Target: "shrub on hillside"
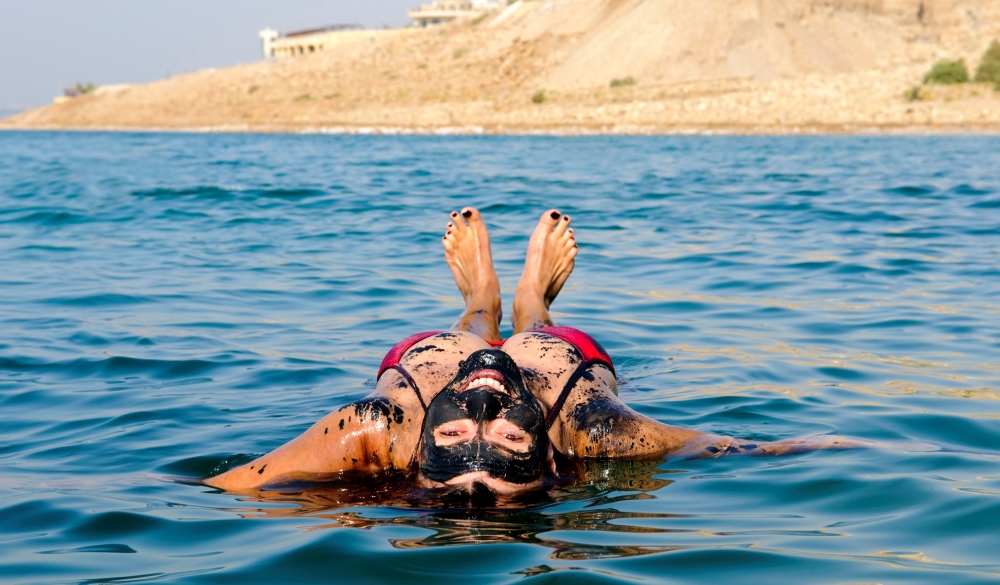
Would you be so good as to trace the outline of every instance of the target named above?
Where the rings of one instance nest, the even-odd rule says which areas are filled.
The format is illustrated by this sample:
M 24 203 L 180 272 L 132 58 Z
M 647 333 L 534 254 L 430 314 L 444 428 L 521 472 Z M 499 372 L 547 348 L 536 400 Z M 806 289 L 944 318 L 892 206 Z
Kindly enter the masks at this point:
M 968 69 L 963 58 L 954 61 L 944 60 L 937 62 L 925 76 L 923 82 L 931 84 L 954 84 L 965 83 L 969 81 Z
M 629 77 L 612 79 L 610 83 L 610 87 L 613 88 L 628 86 L 634 85 L 636 83 L 634 78 L 630 76 Z
M 1000 87 L 1000 42 L 994 40 L 984 54 L 975 74 L 975 82 L 994 83 L 995 87 Z
M 76 84 L 65 89 L 64 94 L 68 97 L 75 97 L 87 94 L 92 92 L 97 88 L 94 84 L 89 82 L 85 83 L 77 82 Z
M 536 104 L 540 104 L 546 102 L 546 95 L 545 91 L 540 89 L 535 92 L 532 96 L 532 102 Z

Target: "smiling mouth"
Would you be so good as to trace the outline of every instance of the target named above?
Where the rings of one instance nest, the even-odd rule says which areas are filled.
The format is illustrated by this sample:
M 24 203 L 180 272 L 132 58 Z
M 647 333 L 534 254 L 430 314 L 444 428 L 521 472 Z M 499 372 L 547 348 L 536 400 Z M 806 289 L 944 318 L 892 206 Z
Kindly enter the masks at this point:
M 468 390 L 485 387 L 504 393 L 513 397 L 513 392 L 506 383 L 504 375 L 498 371 L 493 369 L 481 369 L 474 372 L 468 377 L 468 381 L 463 385 L 459 392 L 464 392 Z

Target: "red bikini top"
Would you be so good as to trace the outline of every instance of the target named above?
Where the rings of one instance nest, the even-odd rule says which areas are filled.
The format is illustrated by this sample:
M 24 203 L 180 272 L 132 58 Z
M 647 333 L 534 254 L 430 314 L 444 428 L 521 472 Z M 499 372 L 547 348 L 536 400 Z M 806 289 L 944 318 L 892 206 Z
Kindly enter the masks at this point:
M 580 378 L 591 365 L 598 363 L 607 366 L 614 375 L 615 371 L 611 358 L 601 345 L 589 335 L 577 329 L 569 327 L 545 327 L 531 331 L 547 334 L 565 341 L 575 348 L 580 355 L 582 360 L 567 382 L 551 409 L 546 420 L 546 429 L 550 428 L 569 394 Z M 443 332 L 433 331 L 414 334 L 397 343 L 386 355 L 382 361 L 377 377 L 378 380 L 387 369 L 394 369 L 404 377 L 413 389 L 425 410 L 427 406 L 412 376 L 399 363 L 403 355 L 416 344 L 425 339 Z M 488 342 L 491 346 L 498 347 L 503 345 L 506 340 Z

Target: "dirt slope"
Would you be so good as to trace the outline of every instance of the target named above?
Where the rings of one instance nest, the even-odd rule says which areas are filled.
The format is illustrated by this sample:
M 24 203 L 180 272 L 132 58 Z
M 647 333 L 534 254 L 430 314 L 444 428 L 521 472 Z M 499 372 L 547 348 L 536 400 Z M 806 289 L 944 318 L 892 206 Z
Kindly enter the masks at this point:
M 801 2 L 774 0 L 629 0 L 614 2 L 591 2 L 593 9 L 574 19 L 567 14 L 582 2 L 551 8 L 523 25 L 527 37 L 538 31 L 569 29 L 565 23 L 577 21 L 578 26 L 567 34 L 578 35 L 576 44 L 568 47 L 566 58 L 543 77 L 544 85 L 560 88 L 577 87 L 628 76 L 650 82 L 669 83 L 712 78 L 747 78 L 767 80 L 813 72 L 848 71 L 873 65 L 876 55 L 901 49 L 904 44 L 902 29 L 888 17 L 856 11 L 804 9 Z

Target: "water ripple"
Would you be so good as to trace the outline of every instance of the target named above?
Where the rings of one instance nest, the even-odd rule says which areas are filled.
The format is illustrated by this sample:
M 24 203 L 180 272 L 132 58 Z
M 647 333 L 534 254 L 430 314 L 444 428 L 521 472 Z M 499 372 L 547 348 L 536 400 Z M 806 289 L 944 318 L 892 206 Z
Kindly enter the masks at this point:
M 1000 277 L 995 210 L 1000 206 L 1000 144 L 995 137 L 815 138 L 731 137 L 642 138 L 293 136 L 0 133 L 0 465 L 0 573 L 13 582 L 329 582 L 393 582 L 472 578 L 485 583 L 678 581 L 813 582 L 822 574 L 837 582 L 976 583 L 996 581 L 1000 442 Z M 461 308 L 438 244 L 450 210 L 477 204 L 487 219 L 506 308 L 518 279 L 531 225 L 542 210 L 556 206 L 573 217 L 581 247 L 576 271 L 553 308 L 556 320 L 588 330 L 609 349 L 619 369 L 622 397 L 638 411 L 662 421 L 759 441 L 835 433 L 882 443 L 878 449 L 782 458 L 584 464 L 578 480 L 518 509 L 471 512 L 436 508 L 380 483 L 297 487 L 250 496 L 222 495 L 190 481 L 283 444 L 336 406 L 369 393 L 381 354 L 412 331 L 447 327 Z

